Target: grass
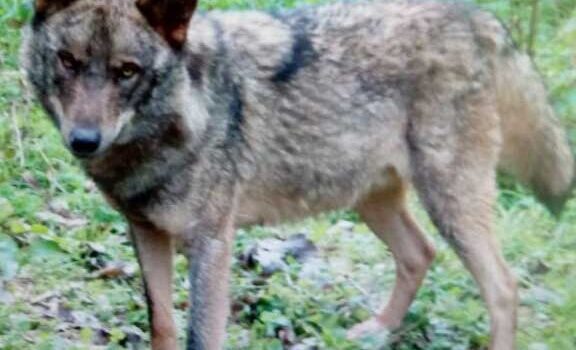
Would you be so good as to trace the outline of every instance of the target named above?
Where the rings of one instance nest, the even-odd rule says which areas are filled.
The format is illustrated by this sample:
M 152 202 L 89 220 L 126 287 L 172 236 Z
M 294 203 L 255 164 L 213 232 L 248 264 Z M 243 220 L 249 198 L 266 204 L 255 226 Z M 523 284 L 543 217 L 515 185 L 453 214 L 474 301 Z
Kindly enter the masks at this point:
M 148 325 L 135 260 L 120 216 L 109 208 L 60 143 L 59 135 L 24 88 L 17 64 L 20 28 L 30 15 L 29 5 L 19 0 L 3 0 L 0 7 L 0 349 L 41 349 L 146 348 Z M 266 237 L 305 232 L 319 249 L 321 257 L 313 263 L 316 270 L 306 275 L 307 266 L 291 262 L 288 269 L 267 278 L 235 261 L 232 285 L 233 312 L 229 329 L 228 349 L 287 349 L 295 345 L 332 349 L 384 348 L 397 349 L 478 349 L 486 347 L 488 329 L 486 311 L 470 278 L 453 254 L 436 234 L 429 235 L 438 248 L 438 256 L 401 330 L 389 335 L 387 345 L 350 343 L 345 338 L 345 328 L 369 316 L 369 310 L 380 303 L 390 291 L 394 278 L 393 263 L 387 250 L 350 213 L 335 213 L 294 225 L 277 228 L 257 228 L 239 232 L 236 247 L 237 260 L 247 248 Z M 576 349 L 576 200 L 571 200 L 562 218 L 556 221 L 518 185 L 506 185 L 500 197 L 497 230 L 504 252 L 520 281 L 521 295 L 519 349 Z M 576 135 L 576 0 L 556 0 L 542 3 L 535 58 L 548 84 L 555 105 L 574 142 Z M 514 37 L 525 47 L 530 10 L 525 1 L 483 0 L 481 6 L 496 12 L 512 27 Z M 185 323 L 186 286 L 185 261 L 180 256 L 175 263 L 179 272 L 175 277 L 177 318 L 182 330 Z M 205 8 L 231 8 L 293 6 L 295 1 L 243 1 L 217 0 L 205 4 Z M 101 278 L 101 268 L 120 265 L 121 277 Z M 414 211 L 429 233 L 435 232 L 423 211 L 414 203 Z

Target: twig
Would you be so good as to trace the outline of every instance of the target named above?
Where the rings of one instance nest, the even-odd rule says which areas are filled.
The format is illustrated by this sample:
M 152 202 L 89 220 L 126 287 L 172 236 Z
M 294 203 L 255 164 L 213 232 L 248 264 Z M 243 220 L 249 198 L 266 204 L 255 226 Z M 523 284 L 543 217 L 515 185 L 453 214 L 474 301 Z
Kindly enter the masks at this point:
M 15 104 L 12 104 L 11 109 L 11 117 L 12 125 L 16 141 L 17 149 L 17 154 L 19 161 L 21 169 L 26 165 L 25 153 L 24 148 L 22 140 L 22 133 L 18 124 L 16 106 Z
M 344 277 L 350 285 L 360 292 L 360 293 L 366 300 L 366 302 L 361 301 L 361 304 L 373 314 L 375 313 L 373 305 L 370 305 L 370 293 L 359 284 L 353 280 L 350 276 L 346 274 Z
M 538 27 L 539 17 L 539 0 L 532 0 L 532 12 L 530 22 L 530 29 L 528 41 L 528 48 L 527 46 L 528 54 L 532 57 L 534 57 L 535 51 L 535 44 Z

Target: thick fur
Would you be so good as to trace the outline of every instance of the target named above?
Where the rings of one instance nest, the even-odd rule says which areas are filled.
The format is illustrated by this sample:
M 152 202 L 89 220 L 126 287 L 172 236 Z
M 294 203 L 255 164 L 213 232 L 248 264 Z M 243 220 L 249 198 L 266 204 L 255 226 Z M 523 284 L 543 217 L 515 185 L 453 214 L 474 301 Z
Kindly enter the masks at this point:
M 398 326 L 434 254 L 404 209 L 404 192 L 413 184 L 442 234 L 451 242 L 478 281 L 492 316 L 492 348 L 513 349 L 515 306 L 498 309 L 502 304 L 515 305 L 515 285 L 490 231 L 495 189 L 495 172 L 499 165 L 521 177 L 551 209 L 558 209 L 568 195 L 574 176 L 574 163 L 564 133 L 548 103 L 544 87 L 527 57 L 515 50 L 502 25 L 490 15 L 466 5 L 431 1 L 383 1 L 341 4 L 272 13 L 251 11 L 206 13 L 192 18 L 185 45 L 176 47 L 131 0 L 78 0 L 35 20 L 23 48 L 23 65 L 42 103 L 66 138 L 71 128 L 79 124 L 97 125 L 103 130 L 103 143 L 96 156 L 82 160 L 83 166 L 109 200 L 128 219 L 135 232 L 152 232 L 182 240 L 191 262 L 191 311 L 188 349 L 218 349 L 222 343 L 225 318 L 227 265 L 230 241 L 234 227 L 258 224 L 275 224 L 341 208 L 357 209 L 395 253 L 399 271 L 397 307 L 363 329 Z M 112 73 L 115 63 L 127 57 L 138 62 L 143 71 L 132 81 L 118 82 Z M 86 69 L 71 76 L 58 63 L 58 52 L 64 49 L 83 59 Z M 172 330 L 161 327 L 153 336 L 157 349 L 174 347 Z M 162 298 L 151 280 L 164 273 L 145 269 L 149 297 Z M 405 232 L 406 246 L 399 245 L 405 239 L 386 235 L 391 231 Z M 168 321 L 152 316 L 152 325 Z
M 502 119 L 503 148 L 500 160 L 502 169 L 515 175 L 524 183 L 531 187 L 540 201 L 544 203 L 552 213 L 559 214 L 570 194 L 574 180 L 574 159 L 565 137 L 565 133 L 548 101 L 545 89 L 527 56 L 516 52 L 507 57 L 503 58 L 497 68 L 498 112 Z

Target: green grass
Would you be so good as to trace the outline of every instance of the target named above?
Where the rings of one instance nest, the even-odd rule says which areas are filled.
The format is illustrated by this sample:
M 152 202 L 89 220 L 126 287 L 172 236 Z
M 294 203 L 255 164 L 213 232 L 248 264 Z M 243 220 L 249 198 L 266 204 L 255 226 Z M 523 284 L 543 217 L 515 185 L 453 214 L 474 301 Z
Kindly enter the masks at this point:
M 21 27 L 30 15 L 30 8 L 21 0 L 2 0 L 0 11 L 0 349 L 58 349 L 125 348 L 141 335 L 146 343 L 148 326 L 138 274 L 109 279 L 96 278 L 94 274 L 101 266 L 121 261 L 134 270 L 136 263 L 120 216 L 108 207 L 61 145 L 59 135 L 27 92 L 17 68 L 17 56 Z M 285 342 L 316 344 L 320 349 L 358 349 L 359 345 L 345 341 L 345 328 L 369 316 L 369 308 L 378 305 L 390 291 L 394 277 L 393 264 L 388 251 L 348 213 L 338 213 L 280 228 L 258 228 L 239 232 L 236 247 L 237 256 L 253 243 L 269 235 L 285 236 L 305 231 L 321 251 L 320 272 L 313 278 L 298 278 L 303 267 L 293 262 L 288 271 L 276 274 L 265 280 L 258 273 L 235 264 L 232 285 L 234 307 L 229 332 L 229 349 L 283 349 L 279 331 L 286 332 Z M 506 185 L 500 197 L 497 230 L 504 252 L 520 281 L 521 293 L 519 349 L 576 349 L 576 200 L 571 200 L 562 219 L 556 221 L 518 185 Z M 435 234 L 430 234 L 438 249 L 438 256 L 401 330 L 389 336 L 388 349 L 478 349 L 487 345 L 487 311 L 479 299 L 478 290 L 455 256 Z M 552 99 L 572 140 L 576 139 L 576 0 L 542 1 L 535 59 L 549 87 Z M 498 13 L 510 26 L 521 47 L 525 47 L 530 11 L 528 1 L 482 0 L 481 5 Z M 218 0 L 204 3 L 205 8 L 253 8 L 291 6 L 298 0 L 246 1 Z M 176 263 L 179 273 L 175 277 L 178 324 L 184 329 L 186 292 L 185 261 L 180 256 Z M 435 232 L 422 210 L 414 203 L 414 210 L 429 232 Z M 366 349 L 376 348 L 374 344 L 363 344 Z

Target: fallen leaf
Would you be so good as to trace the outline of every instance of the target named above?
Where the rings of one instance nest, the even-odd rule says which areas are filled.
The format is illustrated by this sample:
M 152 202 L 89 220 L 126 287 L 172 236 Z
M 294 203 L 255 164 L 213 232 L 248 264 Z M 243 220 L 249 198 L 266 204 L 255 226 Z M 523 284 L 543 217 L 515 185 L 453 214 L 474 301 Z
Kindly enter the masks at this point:
M 117 263 L 112 263 L 99 270 L 94 273 L 94 278 L 103 278 L 108 279 L 129 277 L 133 277 L 137 269 L 134 265 L 127 264 L 123 262 L 115 262 Z
M 290 257 L 300 263 L 304 263 L 311 258 L 317 255 L 318 249 L 311 241 L 307 239 L 305 234 L 300 233 L 291 236 L 286 239 L 274 238 L 270 238 L 259 241 L 245 251 L 239 259 L 246 267 L 253 268 L 258 266 L 264 275 L 270 275 L 278 271 L 286 270 L 288 266 L 286 260 Z
M 42 221 L 50 223 L 54 223 L 63 226 L 67 228 L 74 228 L 81 227 L 85 226 L 88 222 L 85 218 L 79 216 L 67 217 L 60 215 L 60 214 L 47 211 L 43 211 L 36 214 L 36 218 Z

